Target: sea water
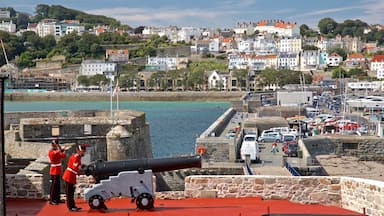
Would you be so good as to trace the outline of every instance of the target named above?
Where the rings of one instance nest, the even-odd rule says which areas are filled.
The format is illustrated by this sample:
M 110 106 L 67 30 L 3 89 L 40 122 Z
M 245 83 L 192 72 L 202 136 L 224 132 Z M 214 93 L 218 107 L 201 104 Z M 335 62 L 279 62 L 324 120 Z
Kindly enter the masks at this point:
M 128 109 L 146 112 L 146 119 L 150 125 L 150 129 L 152 148 L 154 157 L 163 157 L 174 156 L 184 154 L 190 154 L 195 152 L 195 141 L 197 136 L 203 132 L 221 115 L 229 108 L 230 104 L 226 102 L 157 102 L 120 101 L 118 109 Z M 4 106 L 4 112 L 46 111 L 65 110 L 110 110 L 111 106 L 110 102 L 104 101 L 47 101 L 25 102 L 15 102 L 5 101 Z M 111 109 L 117 109 L 116 102 Z

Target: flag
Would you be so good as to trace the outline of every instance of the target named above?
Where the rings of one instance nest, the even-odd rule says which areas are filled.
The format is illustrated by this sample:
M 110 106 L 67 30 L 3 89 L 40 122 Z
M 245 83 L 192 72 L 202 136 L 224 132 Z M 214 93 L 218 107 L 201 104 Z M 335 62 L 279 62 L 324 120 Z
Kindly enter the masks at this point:
M 113 96 L 116 96 L 120 90 L 118 81 L 117 79 L 116 85 L 113 92 Z

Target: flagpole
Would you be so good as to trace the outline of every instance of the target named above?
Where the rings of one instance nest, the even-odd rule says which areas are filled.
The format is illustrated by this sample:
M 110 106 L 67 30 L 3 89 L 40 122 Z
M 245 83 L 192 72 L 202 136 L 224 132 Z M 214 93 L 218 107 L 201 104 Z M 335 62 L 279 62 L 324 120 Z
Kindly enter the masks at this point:
M 119 86 L 119 82 L 117 78 L 116 91 L 116 102 L 117 116 L 117 122 L 119 119 L 119 90 L 120 92 Z
M 112 82 L 112 78 L 110 78 L 110 116 L 113 121 L 113 92 L 112 88 L 113 88 Z

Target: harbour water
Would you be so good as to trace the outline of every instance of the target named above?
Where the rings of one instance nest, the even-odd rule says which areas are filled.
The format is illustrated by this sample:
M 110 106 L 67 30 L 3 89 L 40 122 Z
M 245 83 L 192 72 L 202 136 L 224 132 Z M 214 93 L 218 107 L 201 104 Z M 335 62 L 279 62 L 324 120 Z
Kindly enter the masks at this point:
M 153 153 L 153 157 L 164 157 L 194 153 L 195 143 L 196 136 L 203 132 L 214 121 L 229 108 L 230 104 L 227 102 L 170 102 L 150 101 L 146 102 L 136 101 L 119 101 L 119 109 L 130 109 L 145 112 L 146 118 L 150 125 L 151 140 Z M 15 102 L 5 101 L 4 106 L 4 112 L 11 112 L 45 111 L 64 110 L 110 110 L 110 102 L 106 101 L 47 101 L 25 102 Z M 113 108 L 116 109 L 115 103 Z

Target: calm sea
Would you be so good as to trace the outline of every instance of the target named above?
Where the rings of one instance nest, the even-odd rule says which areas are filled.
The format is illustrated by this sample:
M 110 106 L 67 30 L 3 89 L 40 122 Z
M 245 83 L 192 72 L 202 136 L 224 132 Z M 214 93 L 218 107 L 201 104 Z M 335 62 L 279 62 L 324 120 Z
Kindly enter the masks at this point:
M 130 109 L 145 112 L 147 120 L 150 124 L 151 141 L 153 148 L 153 157 L 165 157 L 192 153 L 194 152 L 196 136 L 203 132 L 206 129 L 222 114 L 229 108 L 230 104 L 227 102 L 135 102 L 119 101 L 119 109 Z M 5 112 L 36 111 L 71 110 L 110 110 L 110 103 L 106 101 L 93 102 L 65 101 L 49 101 L 27 102 L 12 102 L 6 101 L 4 105 Z

